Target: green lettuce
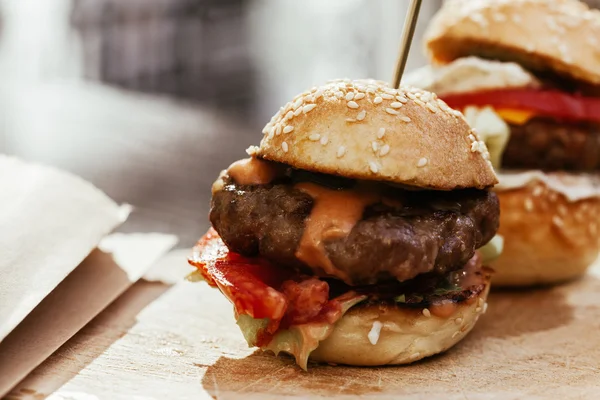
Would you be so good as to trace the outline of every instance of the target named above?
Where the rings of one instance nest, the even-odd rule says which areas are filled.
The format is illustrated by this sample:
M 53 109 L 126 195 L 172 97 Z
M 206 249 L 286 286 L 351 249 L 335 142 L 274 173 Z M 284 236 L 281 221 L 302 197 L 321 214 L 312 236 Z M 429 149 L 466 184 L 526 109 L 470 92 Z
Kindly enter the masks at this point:
M 277 331 L 272 339 L 267 346 L 262 347 L 263 350 L 269 350 L 277 355 L 282 352 L 287 353 L 295 357 L 297 363 L 302 369 L 307 370 L 307 364 L 310 353 L 316 349 L 321 341 L 325 340 L 330 335 L 334 328 L 334 324 L 322 323 L 309 323 L 305 324 L 291 326 L 287 329 Z M 270 319 L 255 319 L 247 315 L 239 315 L 237 323 L 250 347 L 256 346 L 257 338 L 260 331 L 266 329 Z M 354 296 L 344 296 L 345 300 L 340 300 L 342 307 L 342 316 L 352 307 L 365 300 L 367 296 L 358 294 Z

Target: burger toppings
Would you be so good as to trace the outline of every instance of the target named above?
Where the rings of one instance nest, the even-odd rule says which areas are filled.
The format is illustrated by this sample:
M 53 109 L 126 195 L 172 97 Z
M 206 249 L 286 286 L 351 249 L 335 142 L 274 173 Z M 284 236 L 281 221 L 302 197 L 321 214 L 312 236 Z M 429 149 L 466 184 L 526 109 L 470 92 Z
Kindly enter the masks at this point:
M 301 271 L 323 277 L 334 277 L 352 285 L 372 284 L 392 280 L 403 281 L 411 279 L 420 274 L 432 271 L 441 274 L 461 268 L 473 255 L 476 249 L 488 242 L 494 235 L 498 226 L 498 204 L 496 195 L 488 191 L 478 190 L 460 190 L 445 192 L 407 190 L 380 183 L 369 183 L 320 175 L 288 168 L 285 175 L 267 185 L 241 185 L 225 174 L 223 189 L 214 193 L 210 217 L 212 223 L 230 249 L 245 256 L 260 256 L 284 268 Z
M 433 316 L 446 317 L 459 303 L 472 301 L 483 291 L 489 274 L 482 268 L 479 256 L 473 257 L 463 269 L 445 275 L 429 274 L 421 275 L 412 281 L 352 287 L 335 280 L 327 280 L 300 274 L 270 263 L 261 258 L 245 257 L 230 251 L 212 228 L 198 243 L 194 249 L 190 262 L 210 285 L 218 288 L 233 303 L 238 321 L 250 345 L 271 349 L 275 352 L 284 351 L 294 355 L 299 365 L 305 369 L 309 353 L 318 346 L 319 342 L 327 338 L 336 322 L 352 307 L 360 307 L 383 303 L 399 307 L 418 308 Z
M 410 75 L 407 80 L 416 86 L 435 91 L 451 107 L 463 111 L 470 124 L 480 135 L 488 147 L 493 165 L 497 168 L 529 168 L 547 170 L 591 171 L 600 169 L 600 105 L 599 88 L 547 72 L 536 78 L 516 63 L 485 60 L 471 56 L 457 59 L 444 66 L 424 68 Z

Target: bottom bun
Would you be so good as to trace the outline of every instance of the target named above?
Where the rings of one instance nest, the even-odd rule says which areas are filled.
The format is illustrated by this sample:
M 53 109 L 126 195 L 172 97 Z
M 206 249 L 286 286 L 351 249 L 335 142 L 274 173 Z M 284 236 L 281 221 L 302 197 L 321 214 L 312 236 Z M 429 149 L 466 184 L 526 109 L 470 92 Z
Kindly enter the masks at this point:
M 598 257 L 599 247 L 598 225 L 600 221 L 600 190 L 594 177 L 580 175 L 558 174 L 543 174 L 536 171 L 522 174 L 500 175 L 498 194 L 501 209 L 499 235 L 504 237 L 504 248 L 501 256 L 490 264 L 495 271 L 493 281 L 495 286 L 528 286 L 560 283 L 581 276 Z M 504 185 L 503 181 L 521 181 L 519 185 Z M 515 180 L 515 176 L 522 177 Z
M 352 308 L 336 323 L 335 328 L 327 339 L 321 342 L 316 350 L 311 353 L 310 359 L 314 361 L 359 366 L 373 366 L 407 364 L 445 351 L 464 338 L 474 326 L 480 315 L 486 311 L 487 305 L 486 301 L 489 290 L 489 278 L 486 274 L 485 288 L 465 301 L 455 303 L 449 300 L 426 309 L 413 309 L 384 304 L 357 306 Z

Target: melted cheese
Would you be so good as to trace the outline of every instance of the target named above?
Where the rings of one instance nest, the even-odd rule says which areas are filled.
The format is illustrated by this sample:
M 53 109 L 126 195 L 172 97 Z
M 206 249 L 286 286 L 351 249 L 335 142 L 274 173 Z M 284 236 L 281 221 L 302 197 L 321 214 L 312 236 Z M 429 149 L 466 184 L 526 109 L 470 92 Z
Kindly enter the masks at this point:
M 531 119 L 536 116 L 535 112 L 527 110 L 509 109 L 504 108 L 502 109 L 495 109 L 495 111 L 502 119 L 511 124 L 518 125 L 523 125 Z
M 346 237 L 351 231 L 355 225 L 362 217 L 365 207 L 381 200 L 381 196 L 377 191 L 345 190 L 333 190 L 308 182 L 296 184 L 296 188 L 312 197 L 314 201 L 310 216 L 306 220 L 304 231 L 296 253 L 296 257 L 312 268 L 321 268 L 327 274 L 348 282 L 349 278 L 347 274 L 339 270 L 333 265 L 324 248 L 324 242 L 329 239 Z

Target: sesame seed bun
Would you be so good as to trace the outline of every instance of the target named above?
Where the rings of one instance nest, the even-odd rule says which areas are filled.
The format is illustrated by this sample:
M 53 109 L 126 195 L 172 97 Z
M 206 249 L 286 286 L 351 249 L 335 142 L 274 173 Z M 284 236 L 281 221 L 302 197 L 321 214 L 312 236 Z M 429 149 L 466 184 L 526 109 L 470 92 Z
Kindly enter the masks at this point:
M 451 109 L 434 94 L 419 89 L 405 87 L 394 89 L 381 82 L 369 80 L 342 80 L 329 83 L 298 95 L 275 115 L 263 130 L 264 136 L 259 147 L 250 151 L 253 155 L 290 165 L 295 168 L 358 179 L 384 181 L 417 187 L 444 190 L 459 188 L 485 188 L 493 186 L 497 181 L 484 143 L 468 125 L 461 113 Z
M 310 358 L 315 361 L 360 366 L 374 366 L 408 364 L 445 351 L 460 341 L 471 331 L 481 314 L 485 312 L 487 305 L 486 301 L 489 290 L 489 278 L 484 290 L 467 301 L 460 302 L 450 314 L 442 317 L 434 315 L 427 309 L 409 309 L 382 305 L 355 307 L 345 314 L 343 318 L 337 322 L 330 336 L 325 340 L 311 353 Z M 381 328 L 375 344 L 370 340 L 369 335 L 378 320 Z
M 524 286 L 559 283 L 581 276 L 598 256 L 600 248 L 598 229 L 600 221 L 600 189 L 596 178 L 581 175 L 555 174 L 544 174 L 538 173 L 528 173 L 530 178 L 523 180 L 521 185 L 503 185 L 507 175 L 500 175 L 500 186 L 496 189 L 500 202 L 500 226 L 498 234 L 504 236 L 504 248 L 500 257 L 490 264 L 496 272 L 493 279 L 495 286 Z
M 447 0 L 433 19 L 425 35 L 426 48 L 434 63 L 447 63 L 459 58 L 472 55 L 504 61 L 515 61 L 534 71 L 550 70 L 557 74 L 592 84 L 600 84 L 600 10 L 590 10 L 586 4 L 575 0 Z

